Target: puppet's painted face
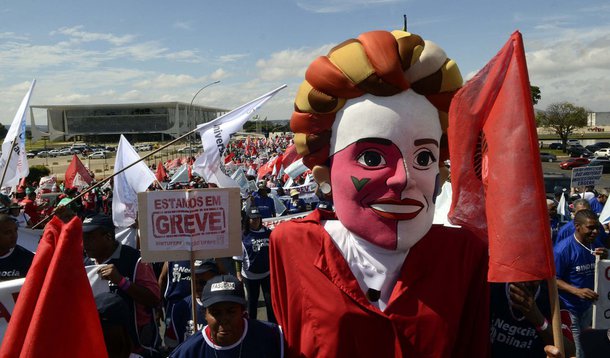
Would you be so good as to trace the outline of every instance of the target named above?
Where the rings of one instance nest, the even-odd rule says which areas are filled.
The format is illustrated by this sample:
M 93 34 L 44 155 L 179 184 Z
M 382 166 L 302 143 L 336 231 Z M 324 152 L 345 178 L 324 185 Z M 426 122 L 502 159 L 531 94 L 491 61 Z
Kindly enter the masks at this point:
M 436 108 L 424 97 L 409 90 L 391 97 L 379 97 L 367 95 L 348 101 L 342 110 L 338 112 L 332 130 L 330 175 L 336 214 L 344 226 L 354 234 L 385 249 L 405 251 L 422 238 L 431 227 L 435 208 L 434 202 L 437 193 L 439 146 L 441 131 Z

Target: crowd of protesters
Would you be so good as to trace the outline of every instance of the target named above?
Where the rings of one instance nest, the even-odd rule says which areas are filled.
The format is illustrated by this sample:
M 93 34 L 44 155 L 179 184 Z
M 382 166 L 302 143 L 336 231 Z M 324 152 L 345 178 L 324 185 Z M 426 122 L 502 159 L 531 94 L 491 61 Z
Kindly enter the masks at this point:
M 0 195 L 0 281 L 25 277 L 34 255 L 17 244 L 17 228 L 31 228 L 47 218 L 59 207 L 65 207 L 83 220 L 84 264 L 102 264 L 99 274 L 110 283 L 112 293 L 95 297 L 104 329 L 119 329 L 121 339 L 109 333 L 107 341 L 109 351 L 146 357 L 175 356 L 220 356 L 230 351 L 245 356 L 244 349 L 255 349 L 258 340 L 267 337 L 262 347 L 275 356 L 279 356 L 282 335 L 275 325 L 269 285 L 269 260 L 268 251 L 270 230 L 262 224 L 264 219 L 306 212 L 313 209 L 320 203 L 320 209 L 332 211 L 332 207 L 318 191 L 315 203 L 305 202 L 295 188 L 307 181 L 307 172 L 292 181 L 292 187 L 285 187 L 285 177 L 282 173 L 258 172 L 266 163 L 284 152 L 291 143 L 290 137 L 278 136 L 269 140 L 245 138 L 231 143 L 226 167 L 244 167 L 250 173 L 245 177 L 256 183 L 256 188 L 242 196 L 243 255 L 230 258 L 219 258 L 196 262 L 193 276 L 189 261 L 173 261 L 151 264 L 141 263 L 138 243 L 130 245 L 116 235 L 112 217 L 112 182 L 97 188 L 74 200 L 86 188 L 66 187 L 62 182 L 43 187 L 36 182 L 23 182 L 12 196 Z M 595 357 L 598 352 L 610 352 L 610 342 L 601 338 L 607 331 L 591 330 L 591 307 L 599 296 L 593 289 L 595 255 L 607 258 L 608 226 L 600 223 L 598 217 L 608 197 L 608 191 L 589 187 L 583 193 L 557 188 L 555 197 L 547 199 L 562 313 L 561 318 L 567 356 L 575 352 L 577 357 Z M 543 347 L 552 344 L 551 319 L 546 282 L 491 284 L 490 337 L 493 357 L 544 356 Z M 187 180 L 175 181 L 164 189 L 188 189 L 214 187 L 199 177 L 190 175 Z M 168 174 L 164 185 L 183 163 L 192 163 L 194 157 L 164 162 Z M 232 287 L 232 291 L 212 299 L 210 283 L 218 280 Z M 238 327 L 238 336 L 224 341 L 218 334 L 228 324 Z M 256 323 L 260 290 L 265 302 L 265 324 Z M 232 323 L 223 323 L 218 318 L 226 314 L 234 316 Z M 197 319 L 193 320 L 191 309 L 193 297 L 196 301 Z M 195 279 L 196 295 L 191 295 L 191 279 Z M 162 190 L 160 183 L 154 183 L 149 190 Z M 558 205 L 565 205 L 565 210 L 558 210 Z

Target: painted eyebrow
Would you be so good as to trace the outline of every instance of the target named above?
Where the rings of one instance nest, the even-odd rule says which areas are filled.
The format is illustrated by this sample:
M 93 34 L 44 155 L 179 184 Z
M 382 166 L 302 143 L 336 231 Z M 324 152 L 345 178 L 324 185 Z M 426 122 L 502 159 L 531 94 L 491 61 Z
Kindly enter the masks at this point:
M 380 144 L 381 145 L 389 146 L 393 144 L 394 143 L 390 140 L 383 138 L 373 137 L 370 137 L 366 138 L 362 138 L 357 140 L 356 143 L 363 143 L 363 142 Z
M 424 138 L 422 139 L 418 139 L 414 141 L 414 145 L 417 146 L 419 146 L 427 144 L 433 144 L 437 147 L 439 146 L 438 142 L 434 139 L 430 138 Z

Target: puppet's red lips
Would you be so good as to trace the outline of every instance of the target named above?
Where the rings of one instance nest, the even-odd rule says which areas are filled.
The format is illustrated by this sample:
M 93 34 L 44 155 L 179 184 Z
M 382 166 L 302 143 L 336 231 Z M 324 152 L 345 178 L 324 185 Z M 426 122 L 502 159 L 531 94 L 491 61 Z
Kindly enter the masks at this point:
M 407 198 L 400 200 L 389 198 L 382 198 L 368 204 L 376 214 L 384 218 L 395 220 L 410 220 L 416 217 L 424 207 L 422 203 L 416 200 Z

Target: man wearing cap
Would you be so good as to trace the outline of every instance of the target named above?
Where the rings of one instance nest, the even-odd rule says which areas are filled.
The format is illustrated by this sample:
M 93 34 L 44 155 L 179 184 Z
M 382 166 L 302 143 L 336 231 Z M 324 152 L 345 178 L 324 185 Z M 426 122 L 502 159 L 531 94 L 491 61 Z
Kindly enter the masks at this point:
M 267 358 L 283 357 L 283 334 L 281 328 L 275 324 L 246 318 L 245 307 L 246 303 L 243 285 L 236 277 L 229 275 L 221 275 L 215 277 L 207 282 L 202 294 L 208 325 L 201 331 L 191 337 L 173 351 L 170 357 L 178 358 L 195 357 L 209 358 L 240 357 L 249 358 L 263 357 Z
M 269 238 L 271 234 L 271 230 L 262 225 L 262 217 L 257 207 L 250 207 L 248 211 L 243 230 L 242 241 L 242 256 L 234 258 L 242 262 L 241 273 L 248 296 L 248 309 L 249 317 L 256 319 L 257 315 L 258 302 L 260 290 L 262 289 L 266 308 L 267 320 L 270 322 L 276 323 L 271 301 L 270 280 L 269 251 Z
M 139 344 L 143 349 L 154 349 L 158 338 L 158 330 L 154 321 L 154 310 L 160 302 L 159 286 L 151 266 L 142 262 L 139 251 L 129 246 L 120 244 L 114 237 L 115 228 L 111 217 L 103 214 L 97 215 L 83 219 L 83 245 L 87 257 L 84 261 L 86 265 L 96 264 L 103 265 L 98 272 L 102 279 L 110 280 L 110 290 L 124 298 L 130 307 L 130 317 L 136 316 L 135 324 L 137 329 Z
M 296 189 L 294 188 L 290 190 L 290 196 L 291 198 L 287 206 L 287 214 L 294 214 L 306 211 L 306 205 L 304 201 L 304 200 L 299 198 L 300 192 Z
M 28 271 L 33 261 L 34 254 L 21 246 L 17 244 L 18 233 L 17 229 L 17 225 L 14 219 L 7 214 L 0 214 L 0 281 L 12 280 L 26 277 Z
M 23 206 L 17 202 L 12 202 L 9 207 L 8 213 L 16 222 L 18 227 L 25 228 L 31 226 L 30 216 L 22 211 Z
M 205 320 L 205 310 L 201 298 L 202 291 L 206 283 L 212 278 L 220 274 L 218 266 L 214 260 L 195 260 L 195 290 L 197 313 L 197 326 L 196 331 L 201 330 L 207 323 Z M 188 321 L 192 319 L 192 296 L 189 289 L 189 294 L 181 300 L 174 304 L 167 313 L 171 320 L 170 325 L 166 328 L 173 330 L 177 339 L 178 343 L 182 343 L 186 339 L 185 334 Z
M 253 206 L 258 207 L 263 219 L 264 218 L 276 217 L 276 209 L 274 200 L 268 194 L 271 190 L 265 186 L 262 181 L 258 186 L 258 190 L 253 196 Z
M 28 187 L 26 190 L 26 198 L 20 201 L 24 208 L 24 213 L 30 217 L 30 221 L 32 225 L 37 224 L 41 219 L 39 210 L 38 206 L 35 201 L 37 193 L 33 189 Z

